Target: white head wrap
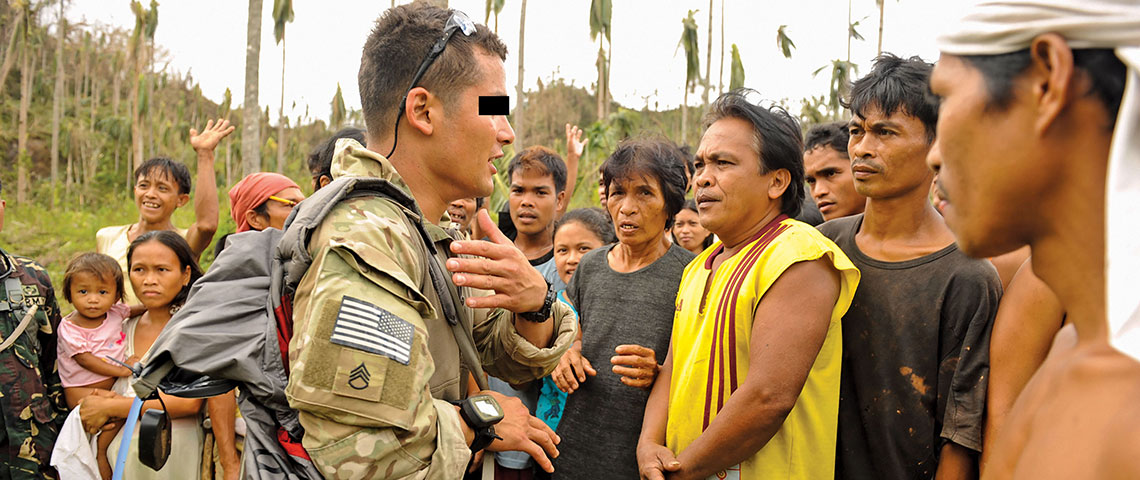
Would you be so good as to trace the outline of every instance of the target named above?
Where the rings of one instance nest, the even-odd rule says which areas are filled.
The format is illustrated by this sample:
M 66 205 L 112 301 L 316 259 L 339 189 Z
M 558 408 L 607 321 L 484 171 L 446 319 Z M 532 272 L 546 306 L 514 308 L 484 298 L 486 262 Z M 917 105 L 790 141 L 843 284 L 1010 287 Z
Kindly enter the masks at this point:
M 1127 81 L 1112 140 L 1106 187 L 1106 231 L 1107 310 L 1112 346 L 1140 361 L 1140 0 L 984 0 L 968 9 L 962 19 L 938 39 L 940 51 L 953 55 L 996 55 L 1026 49 L 1037 35 L 1054 32 L 1062 36 L 1072 49 L 1113 48 L 1127 68 Z

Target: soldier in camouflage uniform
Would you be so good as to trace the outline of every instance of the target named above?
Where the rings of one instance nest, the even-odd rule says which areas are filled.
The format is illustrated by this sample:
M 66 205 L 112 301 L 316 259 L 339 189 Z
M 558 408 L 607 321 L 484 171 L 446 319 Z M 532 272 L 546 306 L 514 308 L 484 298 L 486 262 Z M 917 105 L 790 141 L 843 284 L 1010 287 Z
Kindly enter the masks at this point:
M 21 335 L 0 353 L 0 418 L 4 422 L 0 431 L 0 480 L 57 478 L 56 470 L 48 464 L 56 438 L 67 412 L 62 395 L 62 388 L 56 367 L 56 329 L 62 318 L 47 271 L 33 260 L 9 254 L 0 248 L 0 343 L 8 340 L 26 315 L 32 315 Z M 0 197 L 0 229 L 3 225 L 4 200 Z
M 438 61 L 407 97 L 413 129 L 400 116 L 399 150 L 395 150 L 391 127 L 396 101 L 412 81 L 413 68 L 439 36 L 452 13 L 419 3 L 389 9 L 377 24 L 364 49 L 360 79 L 370 149 L 396 152 L 390 160 L 350 139 L 339 140 L 332 168 L 333 178 L 349 175 L 382 178 L 408 197 L 410 206 L 378 197 L 348 198 L 331 209 L 303 252 L 278 252 L 287 255 L 310 255 L 313 260 L 294 296 L 294 334 L 288 349 L 290 372 L 286 395 L 305 429 L 303 445 L 322 474 L 330 478 L 408 478 L 459 479 L 471 456 L 472 431 L 451 402 L 463 399 L 469 371 L 460 362 L 460 349 L 427 270 L 428 261 L 444 262 L 453 273 L 446 288 L 458 288 L 460 325 L 471 334 L 481 365 L 491 374 L 518 385 L 548 375 L 576 335 L 576 323 L 569 307 L 555 301 L 544 321 L 528 321 L 518 314 L 542 309 L 548 289 L 540 273 L 482 216 L 496 243 L 464 241 L 430 219 L 442 219 L 447 205 L 455 199 L 489 195 L 493 189 L 491 161 L 514 136 L 504 115 L 478 115 L 478 96 L 504 93 L 505 46 L 481 24 L 473 33 L 455 33 Z M 494 427 L 502 438 L 487 449 L 527 451 L 547 470 L 553 470 L 547 455 L 557 456 L 557 436 L 516 399 L 481 391 L 495 397 L 504 410 L 504 420 Z M 438 252 L 433 259 L 413 222 L 423 224 Z M 371 315 L 377 327 L 355 331 L 360 315 Z M 385 79 L 377 76 L 395 75 L 393 65 L 403 65 L 405 78 Z M 430 134 L 419 128 L 430 117 Z M 375 331 L 387 331 L 386 340 Z

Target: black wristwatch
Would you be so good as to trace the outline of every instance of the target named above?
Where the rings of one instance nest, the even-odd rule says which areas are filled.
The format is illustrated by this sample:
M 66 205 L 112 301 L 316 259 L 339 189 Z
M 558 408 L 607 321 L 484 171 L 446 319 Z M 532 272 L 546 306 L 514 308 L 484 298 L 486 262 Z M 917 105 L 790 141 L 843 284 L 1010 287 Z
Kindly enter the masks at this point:
M 503 420 L 503 411 L 495 399 L 489 395 L 481 394 L 469 397 L 459 404 L 461 418 L 475 431 L 475 437 L 470 447 L 472 453 L 482 450 L 496 439 L 503 439 L 495 434 L 494 425 Z
M 545 322 L 550 317 L 553 303 L 556 301 L 556 294 L 553 290 L 553 286 L 548 283 L 546 295 L 544 299 L 543 305 L 538 311 L 521 313 L 516 314 L 522 319 L 530 322 L 539 323 Z

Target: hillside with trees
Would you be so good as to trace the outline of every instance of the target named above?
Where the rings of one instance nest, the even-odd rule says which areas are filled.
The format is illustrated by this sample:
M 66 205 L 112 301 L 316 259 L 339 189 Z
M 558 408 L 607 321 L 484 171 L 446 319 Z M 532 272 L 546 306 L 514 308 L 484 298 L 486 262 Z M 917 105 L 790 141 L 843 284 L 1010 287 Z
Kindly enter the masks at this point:
M 161 6 L 153 0 L 112 0 L 130 3 L 135 22 L 132 29 L 67 21 L 65 13 L 72 0 L 0 0 L 0 160 L 5 165 L 0 174 L 8 207 L 0 244 L 7 250 L 39 259 L 58 279 L 67 260 L 77 252 L 94 250 L 94 232 L 102 226 L 131 223 L 137 219 L 132 192 L 134 166 L 148 158 L 161 155 L 186 163 L 196 176 L 194 154 L 187 141 L 190 128 L 202 128 L 210 118 L 227 118 L 237 129 L 218 146 L 215 168 L 222 216 L 217 238 L 236 229 L 229 216 L 226 192 L 248 169 L 283 172 L 307 188 L 310 182 L 305 160 L 310 150 L 337 129 L 348 124 L 363 125 L 361 112 L 346 108 L 339 84 L 329 81 L 331 118 L 285 117 L 285 97 L 260 103 L 276 106 L 242 111 L 228 89 L 206 95 L 192 73 L 171 69 L 171 53 L 154 42 L 156 30 L 164 27 Z M 540 144 L 565 152 L 564 124 L 582 125 L 589 143 L 579 171 L 578 188 L 572 194 L 571 207 L 595 204 L 598 166 L 622 139 L 635 135 L 658 135 L 692 146 L 698 142 L 704 108 L 719 93 L 745 83 L 737 45 L 732 43 L 728 80 L 711 78 L 713 30 L 697 31 L 692 23 L 696 10 L 680 20 L 677 50 L 686 57 L 685 93 L 700 94 L 700 104 L 659 111 L 651 96 L 641 105 L 618 105 L 608 90 L 609 53 L 611 25 L 609 0 L 590 0 L 590 40 L 598 45 L 598 82 L 580 86 L 553 76 L 539 79 L 536 89 L 524 92 L 510 119 L 521 137 L 501 160 L 491 207 L 498 208 L 506 199 L 506 165 L 516 149 Z M 841 117 L 837 99 L 856 69 L 848 57 L 821 68 L 818 74 L 832 74 L 831 92 L 785 106 L 807 124 Z M 286 27 L 292 19 L 291 1 L 275 0 L 273 16 L 255 22 L 271 22 L 284 57 Z M 492 23 L 503 8 L 524 8 L 523 3 L 488 0 L 487 19 Z M 789 57 L 796 47 L 782 26 L 775 45 Z M 175 214 L 174 223 L 182 227 L 192 222 L 192 212 L 184 207 Z M 266 44 L 262 53 L 277 54 L 276 45 Z M 250 79 L 232 78 L 233 88 Z M 854 26 L 849 38 L 861 39 Z M 289 82 L 282 69 L 281 83 Z M 207 252 L 203 265 L 213 260 Z

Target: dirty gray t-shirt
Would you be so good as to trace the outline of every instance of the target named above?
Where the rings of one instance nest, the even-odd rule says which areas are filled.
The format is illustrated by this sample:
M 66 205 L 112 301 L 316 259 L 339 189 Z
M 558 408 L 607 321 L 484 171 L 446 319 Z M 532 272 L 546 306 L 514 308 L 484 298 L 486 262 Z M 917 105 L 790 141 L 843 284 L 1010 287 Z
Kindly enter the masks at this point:
M 662 257 L 650 265 L 632 273 L 619 273 L 610 268 L 607 257 L 614 245 L 596 249 L 583 256 L 565 294 L 579 312 L 582 331 L 582 353 L 597 372 L 597 376 L 589 377 L 567 400 L 557 432 L 561 439 L 558 458 L 554 459 L 555 478 L 574 479 L 637 479 L 638 469 L 635 452 L 649 390 L 626 386 L 612 371 L 610 361 L 618 345 L 635 344 L 653 349 L 659 364 L 664 362 L 669 346 L 677 293 L 684 269 L 695 255 L 674 243 Z
M 839 246 L 861 272 L 861 279 L 843 323 L 843 362 L 841 379 L 836 467 L 836 479 L 934 479 L 942 446 L 949 441 L 980 453 L 989 367 L 988 353 L 993 320 L 1001 295 L 1001 283 L 993 266 L 986 260 L 969 258 L 953 244 L 935 253 L 903 262 L 886 262 L 867 257 L 854 242 L 864 217 L 860 214 L 826 222 L 817 228 Z

